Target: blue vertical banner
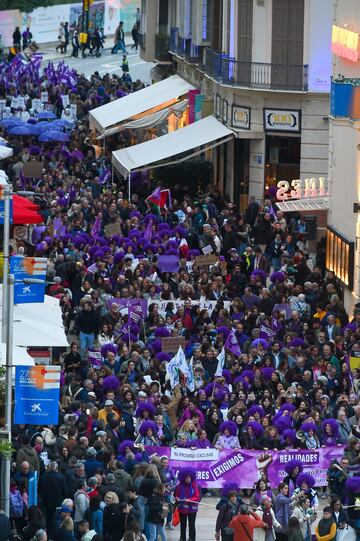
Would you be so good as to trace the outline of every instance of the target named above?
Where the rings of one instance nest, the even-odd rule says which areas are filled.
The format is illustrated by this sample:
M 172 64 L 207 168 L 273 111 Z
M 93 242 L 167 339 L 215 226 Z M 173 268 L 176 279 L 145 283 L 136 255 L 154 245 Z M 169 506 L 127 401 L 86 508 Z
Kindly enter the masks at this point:
M 43 425 L 58 424 L 59 406 L 60 374 L 61 366 L 42 366 L 15 366 L 15 424 L 26 424 Z
M 47 266 L 47 258 L 29 257 L 13 256 L 10 260 L 10 272 L 15 276 L 14 295 L 14 304 L 35 303 L 43 303 L 45 294 L 45 286 Z M 25 283 L 26 280 L 33 278 L 41 280 L 44 282 L 42 283 Z
M 4 189 L 4 185 L 0 185 L 0 225 L 2 224 L 3 225 L 4 224 L 5 212 Z M 13 200 L 11 196 L 10 203 L 10 224 L 13 223 Z
M 29 508 L 34 505 L 38 505 L 38 475 L 37 471 L 34 471 L 34 476 L 29 479 L 28 484 L 28 506 Z

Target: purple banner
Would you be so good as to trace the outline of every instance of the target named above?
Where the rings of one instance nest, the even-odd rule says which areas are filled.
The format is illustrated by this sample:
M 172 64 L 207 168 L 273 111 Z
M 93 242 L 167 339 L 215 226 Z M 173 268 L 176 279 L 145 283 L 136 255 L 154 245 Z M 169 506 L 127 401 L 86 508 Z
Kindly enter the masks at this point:
M 159 268 L 161 272 L 178 272 L 180 267 L 179 256 L 177 255 L 160 255 L 158 258 L 158 268 Z
M 316 480 L 316 486 L 327 486 L 326 472 L 332 460 L 340 460 L 346 446 L 336 446 L 313 450 L 255 451 L 242 449 L 219 451 L 213 448 L 199 449 L 191 449 L 171 447 L 150 447 L 146 450 L 151 454 L 156 453 L 160 456 L 168 456 L 170 465 L 176 473 L 187 467 L 196 468 L 199 485 L 204 488 L 220 488 L 230 482 L 236 482 L 240 488 L 253 488 L 255 483 L 262 477 L 268 479 L 272 488 L 276 488 L 286 475 L 284 468 L 286 463 L 294 459 L 301 461 L 305 472 L 310 473 Z
M 141 307 L 142 313 L 146 315 L 148 306 L 147 300 L 142 299 L 138 299 L 132 298 L 133 299 L 120 298 L 116 298 L 112 297 L 114 298 L 109 299 L 106 304 L 109 311 L 112 303 L 116 303 L 120 306 L 120 310 L 122 314 L 128 313 L 128 308 L 140 305 Z

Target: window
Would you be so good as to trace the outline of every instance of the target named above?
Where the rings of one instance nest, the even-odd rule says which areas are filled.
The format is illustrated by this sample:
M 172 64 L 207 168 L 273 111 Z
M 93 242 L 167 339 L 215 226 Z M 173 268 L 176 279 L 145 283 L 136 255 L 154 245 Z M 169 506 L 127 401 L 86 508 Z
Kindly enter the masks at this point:
M 211 33 L 210 30 L 210 26 L 212 10 L 213 8 L 212 3 L 213 5 L 212 0 L 202 0 L 202 41 L 205 42 L 210 42 Z
M 354 243 L 347 240 L 334 229 L 330 227 L 327 228 L 326 243 L 326 268 L 334 273 L 336 276 L 343 284 L 351 289 L 353 286 L 354 262 Z

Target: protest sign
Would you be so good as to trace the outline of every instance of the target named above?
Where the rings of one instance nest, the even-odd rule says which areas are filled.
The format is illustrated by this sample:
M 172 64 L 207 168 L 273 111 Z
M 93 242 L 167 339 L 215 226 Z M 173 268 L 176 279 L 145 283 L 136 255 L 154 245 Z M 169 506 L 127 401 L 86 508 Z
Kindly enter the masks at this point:
M 109 238 L 115 235 L 121 235 L 121 229 L 120 222 L 114 222 L 116 223 L 111 223 L 107 225 L 104 227 L 105 237 L 108 238 Z
M 185 337 L 181 336 L 177 336 L 179 337 L 170 337 L 162 338 L 161 343 L 162 341 L 162 352 L 169 353 L 173 353 L 177 351 L 180 346 L 181 346 L 184 351 L 185 347 Z
M 15 366 L 15 424 L 45 425 L 54 424 L 58 424 L 59 406 L 60 372 L 61 366 Z
M 48 92 L 46 91 L 42 92 L 41 93 L 40 98 L 42 103 L 48 103 Z
M 63 108 L 65 108 L 70 105 L 70 100 L 69 95 L 63 95 L 61 96 Z
M 42 176 L 43 168 L 43 162 L 41 161 L 34 160 L 31 160 L 27 161 L 23 164 L 22 173 L 25 177 L 30 178 L 37 178 Z
M 316 486 L 327 486 L 327 480 L 326 473 L 333 459 L 339 460 L 343 455 L 345 446 L 336 446 L 310 450 L 265 451 L 257 451 L 241 449 L 219 451 L 213 448 L 195 449 L 168 447 L 150 447 L 151 454 L 155 453 L 159 456 L 167 456 L 169 460 L 169 465 L 177 475 L 182 470 L 190 467 L 197 472 L 197 481 L 202 488 L 212 489 L 221 488 L 227 483 L 231 482 L 236 484 L 243 489 L 253 488 L 256 483 L 262 476 L 269 481 L 271 487 L 275 489 L 287 474 L 284 469 L 286 463 L 293 459 L 299 460 L 303 464 L 304 472 L 311 474 L 316 479 Z
M 218 256 L 214 254 L 209 254 L 207 255 L 199 256 L 195 257 L 195 266 L 197 267 L 202 266 L 206 266 L 216 264 L 218 261 Z
M 354 351 L 353 351 L 350 356 L 350 366 L 351 370 L 357 369 L 360 368 L 360 352 Z

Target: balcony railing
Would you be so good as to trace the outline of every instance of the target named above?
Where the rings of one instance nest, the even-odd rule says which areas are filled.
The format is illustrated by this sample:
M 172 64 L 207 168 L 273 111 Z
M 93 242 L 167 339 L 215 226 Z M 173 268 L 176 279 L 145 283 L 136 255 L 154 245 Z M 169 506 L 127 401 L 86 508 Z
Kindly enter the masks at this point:
M 169 53 L 170 45 L 170 37 L 166 35 L 162 35 L 158 34 L 155 37 L 155 59 L 160 62 L 170 62 L 171 60 L 171 54 Z
M 141 49 L 145 49 L 146 43 L 146 33 L 138 32 L 138 43 Z
M 225 54 L 216 52 L 208 48 L 206 50 L 205 70 L 208 75 L 220 82 L 230 85 L 251 88 L 296 91 L 306 91 L 308 88 L 308 65 L 288 65 L 239 61 L 229 58 Z

